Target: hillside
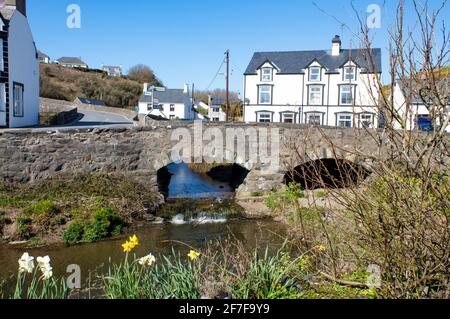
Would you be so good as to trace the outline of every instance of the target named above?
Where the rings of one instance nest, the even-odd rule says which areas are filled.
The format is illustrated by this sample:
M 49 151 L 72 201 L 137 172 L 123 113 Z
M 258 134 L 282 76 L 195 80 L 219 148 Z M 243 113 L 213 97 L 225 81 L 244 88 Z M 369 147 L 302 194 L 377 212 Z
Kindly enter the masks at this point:
M 108 77 L 103 72 L 96 70 L 84 70 L 67 68 L 52 64 L 41 64 L 40 69 L 40 83 L 41 97 L 63 100 L 72 101 L 77 97 L 83 97 L 104 100 L 108 106 L 119 107 L 125 107 L 136 106 L 142 91 L 142 85 L 139 81 L 134 81 L 124 78 L 114 78 Z

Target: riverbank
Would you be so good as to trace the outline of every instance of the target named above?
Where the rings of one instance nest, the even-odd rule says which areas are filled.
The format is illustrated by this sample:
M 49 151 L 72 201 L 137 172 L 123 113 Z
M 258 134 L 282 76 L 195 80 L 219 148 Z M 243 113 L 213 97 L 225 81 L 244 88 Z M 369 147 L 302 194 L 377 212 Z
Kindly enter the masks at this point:
M 144 221 L 155 214 L 160 206 L 164 203 L 164 198 L 159 194 L 148 192 L 145 187 L 137 182 L 125 179 L 119 175 L 94 174 L 73 177 L 67 176 L 26 184 L 0 184 L 0 233 L 2 242 L 26 242 L 32 246 L 39 246 L 60 243 L 65 240 L 69 245 L 80 241 L 95 241 L 121 234 L 128 227 L 139 221 Z M 75 228 L 78 228 L 78 234 L 75 234 Z

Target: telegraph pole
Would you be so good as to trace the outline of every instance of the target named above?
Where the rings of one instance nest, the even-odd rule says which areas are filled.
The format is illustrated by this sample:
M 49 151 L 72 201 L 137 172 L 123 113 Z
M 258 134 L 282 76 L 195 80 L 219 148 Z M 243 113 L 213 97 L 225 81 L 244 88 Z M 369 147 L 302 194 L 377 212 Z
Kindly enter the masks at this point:
M 230 107 L 229 102 L 229 73 L 230 55 L 230 51 L 229 48 L 226 52 L 226 63 L 227 67 L 226 74 L 226 123 L 228 120 L 228 115 Z

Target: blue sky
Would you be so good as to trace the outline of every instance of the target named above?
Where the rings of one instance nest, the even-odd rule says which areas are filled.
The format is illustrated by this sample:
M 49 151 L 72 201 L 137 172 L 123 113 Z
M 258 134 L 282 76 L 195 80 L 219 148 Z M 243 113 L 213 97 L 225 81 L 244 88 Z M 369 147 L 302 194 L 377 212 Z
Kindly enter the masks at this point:
M 353 35 L 332 17 L 319 10 L 312 0 L 192 0 L 188 1 L 168 0 L 130 0 L 126 1 L 92 0 L 28 0 L 28 15 L 37 47 L 55 59 L 64 56 L 81 56 L 92 68 L 99 68 L 101 64 L 122 65 L 126 71 L 133 65 L 140 63 L 149 65 L 168 87 L 180 87 L 185 83 L 195 83 L 197 89 L 206 89 L 216 73 L 227 49 L 231 50 L 231 89 L 242 92 L 243 73 L 254 51 L 314 50 L 331 48 L 331 39 L 336 34 L 341 35 L 344 47 L 349 47 Z M 368 5 L 379 3 L 382 8 L 382 28 L 375 31 L 374 46 L 384 49 L 384 68 L 387 64 L 387 27 L 392 21 L 395 10 L 391 0 L 383 8 L 383 0 L 354 0 L 354 6 L 364 14 Z M 358 24 L 349 0 L 314 0 L 321 9 L 354 27 Z M 74 3 L 81 7 L 81 29 L 67 29 L 66 20 L 69 15 L 66 11 L 68 5 Z M 220 74 L 210 88 L 224 88 L 225 78 Z M 415 21 L 411 9 L 406 16 L 410 22 Z M 447 8 L 443 16 L 450 15 Z

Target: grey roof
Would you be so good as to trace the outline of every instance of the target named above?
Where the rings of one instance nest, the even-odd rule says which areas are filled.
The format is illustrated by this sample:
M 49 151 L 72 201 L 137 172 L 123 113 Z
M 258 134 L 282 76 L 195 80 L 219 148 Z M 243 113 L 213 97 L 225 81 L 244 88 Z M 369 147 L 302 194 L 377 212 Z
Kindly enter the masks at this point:
M 78 97 L 77 99 L 83 104 L 93 105 L 100 106 L 106 106 L 106 103 L 104 101 L 95 99 L 83 98 Z
M 43 57 L 48 58 L 50 57 L 46 54 L 39 50 L 38 49 L 37 53 L 39 57 Z
M 184 103 L 184 90 L 182 89 L 165 89 L 165 91 L 155 91 L 154 94 L 154 98 L 158 100 L 160 104 L 161 103 L 174 103 L 172 104 Z M 151 103 L 153 100 L 151 95 L 144 95 L 142 96 L 141 97 L 140 102 L 142 102 Z
M 15 11 L 15 7 L 14 6 L 10 6 L 6 5 L 5 6 L 0 8 L 0 14 L 2 15 L 3 19 L 8 21 L 11 20 L 12 16 L 13 15 Z
M 62 57 L 56 61 L 65 64 L 75 64 L 88 65 L 79 58 L 75 57 Z
M 220 106 L 225 104 L 226 102 L 224 97 L 220 97 L 216 96 L 217 97 L 211 97 L 211 105 Z
M 332 56 L 330 51 L 325 50 L 307 51 L 268 52 L 258 52 L 254 53 L 253 57 L 244 74 L 247 75 L 253 75 L 257 74 L 257 70 L 266 62 L 270 62 L 279 69 L 281 74 L 302 74 L 307 67 L 314 61 L 317 61 L 331 73 L 335 72 L 347 62 L 351 59 L 360 67 L 365 71 L 372 72 L 372 67 L 367 59 L 368 53 L 367 49 L 355 49 L 353 50 L 341 50 L 340 56 Z M 381 53 L 381 49 L 372 49 L 372 54 L 374 61 L 376 71 L 381 73 L 382 68 Z
M 398 79 L 397 82 L 405 98 L 411 98 L 411 103 L 416 104 L 424 104 L 428 98 L 430 90 L 427 89 L 428 85 L 427 81 L 423 80 L 423 84 L 417 81 L 410 81 L 410 79 L 406 79 L 403 81 Z M 436 81 L 436 87 L 439 93 L 443 96 L 450 93 L 450 75 Z M 447 104 L 450 105 L 450 99 Z M 435 96 L 432 93 L 431 96 Z

